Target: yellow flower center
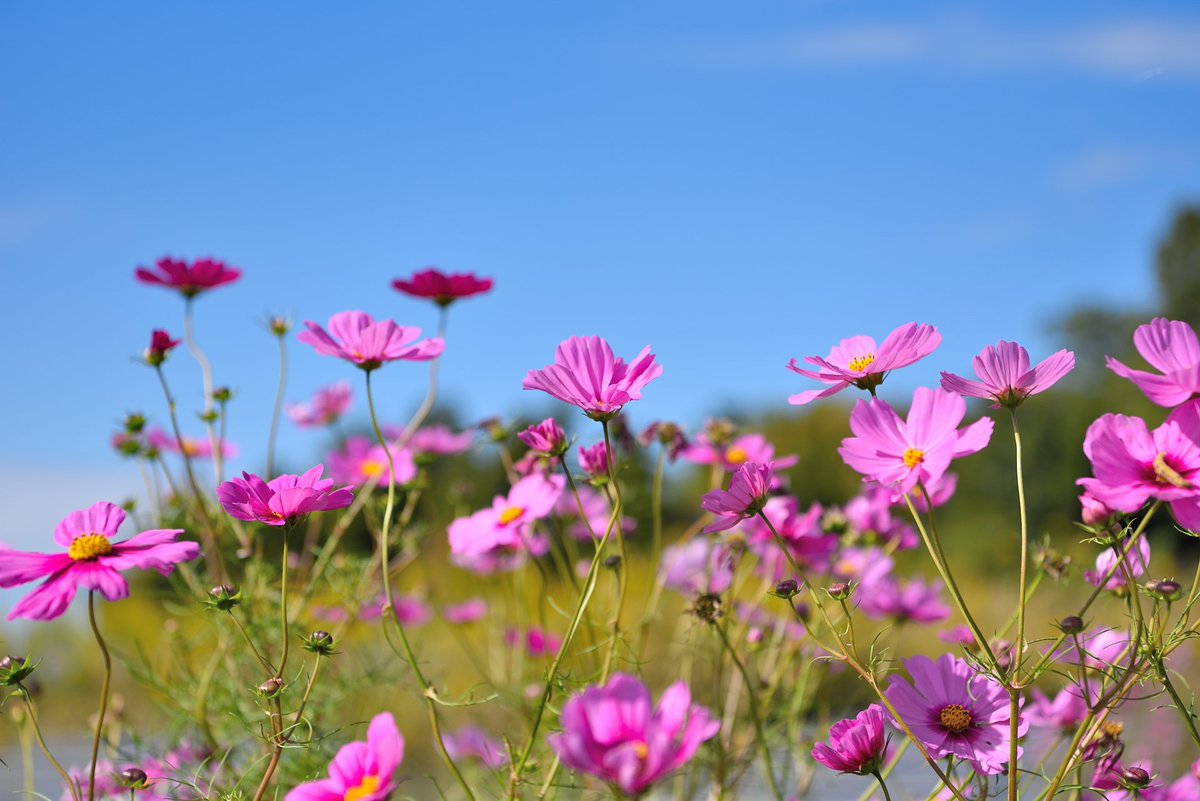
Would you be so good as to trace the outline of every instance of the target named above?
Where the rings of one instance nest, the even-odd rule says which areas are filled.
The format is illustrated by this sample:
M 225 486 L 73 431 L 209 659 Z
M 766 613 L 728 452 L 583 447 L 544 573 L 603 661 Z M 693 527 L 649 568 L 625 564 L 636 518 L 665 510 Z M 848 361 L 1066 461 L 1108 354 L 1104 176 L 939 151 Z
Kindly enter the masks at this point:
M 358 785 L 348 788 L 344 796 L 344 801 L 361 801 L 366 798 L 377 792 L 380 784 L 380 777 L 372 775 L 364 777 Z
M 367 478 L 371 478 L 381 474 L 384 468 L 384 464 L 376 460 L 368 459 L 362 462 L 359 467 L 360 473 Z
M 113 550 L 112 545 L 108 538 L 99 534 L 85 534 L 74 539 L 68 548 L 68 556 L 75 561 L 93 561 L 99 557 L 110 554 Z
M 194 440 L 183 438 L 181 441 L 181 453 L 190 457 L 198 456 L 200 452 L 199 445 Z
M 525 513 L 525 508 L 514 506 L 506 509 L 499 514 L 499 522 L 501 526 L 506 526 L 518 519 Z
M 649 754 L 649 748 L 646 742 L 638 740 L 633 743 L 633 748 L 635 753 L 639 760 L 645 760 Z
M 904 453 L 902 457 L 904 465 L 908 468 L 912 469 L 923 462 L 925 455 L 923 451 L 913 448 L 909 448 Z
M 1180 488 L 1190 488 L 1192 485 L 1167 463 L 1165 454 L 1161 452 L 1156 454 L 1153 463 L 1153 467 L 1156 478 L 1159 483 L 1166 484 Z
M 746 451 L 740 447 L 735 446 L 727 449 L 725 456 L 726 461 L 731 464 L 741 464 L 747 461 L 748 455 Z
M 953 734 L 959 734 L 971 727 L 973 720 L 969 711 L 959 704 L 951 704 L 942 709 L 939 716 L 940 723 L 947 731 Z
M 861 372 L 871 365 L 875 360 L 875 355 L 870 353 L 851 359 L 847 366 L 850 371 Z

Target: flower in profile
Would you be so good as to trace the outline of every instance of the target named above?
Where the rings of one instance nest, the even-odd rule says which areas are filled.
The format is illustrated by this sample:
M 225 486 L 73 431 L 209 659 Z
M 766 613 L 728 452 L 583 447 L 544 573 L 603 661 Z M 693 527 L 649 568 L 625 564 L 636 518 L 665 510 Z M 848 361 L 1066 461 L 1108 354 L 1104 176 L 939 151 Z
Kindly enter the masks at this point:
M 211 441 L 206 438 L 197 438 L 182 436 L 179 440 L 158 428 L 152 428 L 146 431 L 146 443 L 158 452 L 170 452 L 190 458 L 211 458 L 213 453 Z M 235 445 L 227 441 L 222 441 L 220 445 L 222 457 L 226 459 L 236 458 L 239 452 Z
M 363 436 L 350 436 L 344 441 L 341 448 L 328 454 L 327 459 L 331 475 L 335 482 L 361 487 L 370 481 L 376 481 L 378 486 L 386 487 L 389 481 L 388 452 L 374 440 Z M 399 448 L 389 444 L 395 482 L 399 486 L 406 485 L 417 477 L 417 468 L 409 448 Z
M 113 503 L 99 502 L 84 510 L 72 512 L 56 526 L 53 537 L 56 543 L 66 549 L 66 553 L 50 554 L 20 552 L 0 546 L 0 588 L 9 588 L 47 577 L 39 587 L 16 604 L 8 616 L 9 620 L 19 618 L 50 620 L 59 617 L 71 602 L 80 587 L 101 593 L 110 602 L 128 597 L 129 587 L 121 572 L 133 568 L 155 570 L 165 576 L 172 572 L 176 564 L 199 557 L 199 546 L 193 542 L 177 542 L 181 529 L 159 529 L 143 531 L 124 541 L 111 541 L 125 518 L 125 512 Z
M 626 403 L 640 399 L 642 389 L 662 374 L 662 366 L 654 362 L 654 356 L 647 345 L 628 365 L 621 359 L 615 357 L 608 343 L 599 336 L 570 337 L 556 348 L 555 363 L 540 370 L 531 370 L 521 384 L 524 390 L 540 390 L 562 401 L 576 406 L 593 419 L 604 422 L 615 416 Z
M 786 469 L 795 465 L 799 459 L 795 454 L 776 458 L 774 446 L 769 443 L 763 435 L 755 433 L 741 435 L 724 445 L 714 444 L 706 433 L 699 433 L 690 445 L 682 450 L 680 457 L 689 462 L 702 465 L 720 464 L 726 471 L 732 471 L 744 464 L 751 462 L 765 463 L 772 461 L 776 469 Z
M 1114 512 L 1136 512 L 1151 498 L 1166 502 L 1179 524 L 1191 530 L 1200 530 L 1200 411 L 1197 403 L 1189 403 L 1172 411 L 1162 425 L 1150 432 L 1143 419 L 1114 414 L 1103 415 L 1089 426 L 1083 445 L 1084 452 L 1091 463 L 1094 477 L 1077 480 L 1088 496 Z
M 481 566 L 485 569 L 503 569 L 509 563 L 493 564 L 492 558 L 518 555 L 531 550 L 540 550 L 541 545 L 532 538 L 532 523 L 550 514 L 563 490 L 565 480 L 559 475 L 548 477 L 535 473 L 516 481 L 507 496 L 495 496 L 492 505 L 469 516 L 454 520 L 447 529 L 451 553 L 458 563 L 471 569 Z
M 178 291 L 186 298 L 192 298 L 204 291 L 234 282 L 241 276 L 241 270 L 228 267 L 221 261 L 209 258 L 196 259 L 189 265 L 187 261 L 163 257 L 156 261 L 154 271 L 140 266 L 134 274 L 138 281 L 150 285 L 157 285 Z
M 691 703 L 690 691 L 683 682 L 674 683 L 664 693 L 656 709 L 648 689 L 636 677 L 616 672 L 604 686 L 589 688 L 571 698 L 563 708 L 560 719 L 564 731 L 548 736 L 549 744 L 565 765 L 573 770 L 596 776 L 627 797 L 638 797 L 657 782 L 692 758 L 702 743 L 715 736 L 721 725 L 703 707 Z
M 1115 374 L 1132 382 L 1154 403 L 1169 408 L 1183 403 L 1200 395 L 1200 342 L 1191 326 L 1184 322 L 1155 318 L 1150 323 L 1137 327 L 1133 339 L 1137 351 L 1159 374 L 1132 369 L 1112 357 L 1106 357 L 1106 365 Z
M 550 457 L 560 456 L 566 452 L 567 446 L 567 441 L 565 433 L 553 418 L 547 418 L 540 423 L 532 424 L 525 430 L 517 434 L 518 439 L 536 453 Z
M 351 385 L 343 380 L 329 386 L 318 389 L 311 400 L 307 402 L 288 405 L 286 410 L 289 417 L 296 426 L 302 428 L 313 428 L 329 426 L 337 422 L 350 408 L 353 395 Z
M 966 661 L 946 653 L 934 661 L 924 656 L 914 656 L 903 663 L 913 682 L 897 676 L 891 679 L 886 695 L 900 716 L 934 759 L 953 756 L 971 763 L 978 774 L 991 775 L 1002 772 L 1009 758 L 1010 707 L 1008 694 L 1000 684 L 974 670 Z M 1029 721 L 1018 717 L 1017 736 L 1023 736 L 1029 728 Z
M 404 756 L 404 742 L 391 713 L 381 713 L 372 719 L 368 728 L 366 741 L 355 741 L 342 747 L 329 765 L 329 778 L 305 783 L 290 791 L 283 801 L 384 801 L 398 788 L 395 772 Z
M 445 619 L 452 624 L 463 625 L 481 620 L 487 614 L 488 606 L 485 600 L 480 597 L 474 597 L 457 604 L 445 606 L 442 611 Z
M 457 761 L 474 758 L 493 771 L 508 763 L 508 757 L 502 743 L 490 737 L 480 727 L 466 726 L 455 732 L 448 732 L 443 737 L 443 743 L 451 759 Z
M 440 425 L 428 425 L 420 428 L 414 432 L 406 445 L 419 460 L 427 460 L 434 457 L 455 455 L 467 451 L 471 446 L 474 437 L 470 430 L 456 433 L 446 426 Z
M 893 488 L 895 496 L 910 492 L 919 483 L 930 485 L 940 480 L 953 459 L 978 452 L 987 445 L 993 431 L 993 420 L 985 417 L 962 429 L 956 428 L 967 411 L 962 397 L 946 391 L 921 387 L 915 391 L 907 420 L 903 420 L 886 402 L 876 399 L 857 402 L 850 418 L 850 426 L 854 436 L 843 440 L 838 452 L 847 464 L 868 479 Z
M 415 273 L 410 279 L 397 279 L 392 282 L 393 287 L 398 291 L 413 297 L 433 300 L 437 305 L 445 307 L 457 300 L 488 292 L 493 288 L 493 278 L 479 278 L 472 273 L 444 274 L 433 268 Z
M 292 525 L 308 516 L 311 512 L 335 510 L 347 507 L 354 501 L 350 486 L 334 490 L 334 479 L 321 479 L 323 465 L 317 465 L 301 475 L 283 474 L 266 483 L 260 476 L 243 472 L 242 477 L 223 482 L 217 489 L 216 494 L 224 510 L 235 519 L 280 527 Z
M 1046 390 L 1074 368 L 1074 353 L 1066 350 L 1056 352 L 1031 369 L 1027 350 L 1016 343 L 1000 340 L 995 346 L 989 345 L 973 359 L 973 365 L 978 381 L 969 380 L 948 372 L 941 372 L 941 386 L 946 390 L 966 396 L 991 400 L 994 408 L 1018 406 L 1028 397 Z
M 166 331 L 157 329 L 152 331 L 150 346 L 144 351 L 144 359 L 146 364 L 153 367 L 157 367 L 165 361 L 171 350 L 179 344 L 181 340 L 173 340 Z
M 440 356 L 445 346 L 441 338 L 418 340 L 421 329 L 414 327 L 403 327 L 390 320 L 376 322 L 370 315 L 360 311 L 347 311 L 334 314 L 328 322 L 329 332 L 312 321 L 305 321 L 306 330 L 296 335 L 299 341 L 314 347 L 318 354 L 344 359 L 369 372 L 392 360 L 427 361 Z
M 1123 560 L 1131 578 L 1136 579 L 1147 572 L 1151 552 L 1148 540 L 1144 535 L 1135 544 L 1132 551 L 1121 560 L 1111 547 L 1104 549 L 1096 558 L 1094 570 L 1084 571 L 1084 579 L 1094 586 L 1099 586 L 1114 568 L 1117 568 L 1103 585 L 1106 590 L 1114 591 L 1127 586 L 1125 571 L 1116 565 Z M 1127 543 L 1123 541 L 1118 544 L 1123 553 L 1127 550 Z
M 878 773 L 887 758 L 887 742 L 884 730 L 885 714 L 881 705 L 873 704 L 852 718 L 839 721 L 832 726 L 828 743 L 817 743 L 812 750 L 813 759 L 827 768 L 843 773 L 865 775 Z
M 578 462 L 580 467 L 592 481 L 607 479 L 609 471 L 609 453 L 605 442 L 600 442 L 592 446 L 588 447 L 579 446 L 578 451 Z
M 701 507 L 714 515 L 716 519 L 704 529 L 705 533 L 726 530 L 735 526 L 741 521 L 758 514 L 764 507 L 773 483 L 774 477 L 772 464 L 747 463 L 733 473 L 728 490 L 718 489 L 706 493 L 701 500 Z
M 950 617 L 952 611 L 942 600 L 942 583 L 934 580 L 927 585 L 920 579 L 914 578 L 902 583 L 890 577 L 871 586 L 868 591 L 859 593 L 861 611 L 868 617 L 874 619 L 890 618 L 899 623 L 905 622 L 928 623 L 944 621 Z
M 1063 689 L 1052 700 L 1035 687 L 1031 693 L 1032 702 L 1024 712 L 1031 726 L 1072 731 L 1086 719 L 1089 705 L 1084 699 L 1082 691 L 1078 686 L 1070 685 Z
M 788 402 L 793 405 L 804 405 L 817 399 L 831 396 L 852 385 L 860 389 L 872 391 L 881 384 L 889 371 L 912 364 L 933 352 L 941 342 L 941 336 L 933 325 L 909 323 L 896 329 L 877 347 L 874 339 L 861 335 L 842 340 L 824 359 L 815 356 L 805 357 L 805 362 L 818 368 L 814 371 L 799 368 L 794 358 L 787 365 L 789 370 L 828 385 L 826 389 L 806 391 L 789 397 Z

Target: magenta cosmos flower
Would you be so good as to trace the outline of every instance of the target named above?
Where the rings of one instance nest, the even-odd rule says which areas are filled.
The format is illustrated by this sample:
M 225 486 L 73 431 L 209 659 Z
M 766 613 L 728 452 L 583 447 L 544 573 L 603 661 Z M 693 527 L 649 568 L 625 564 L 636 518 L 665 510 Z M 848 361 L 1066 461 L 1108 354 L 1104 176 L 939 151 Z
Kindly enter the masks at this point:
M 415 327 L 403 327 L 390 320 L 376 322 L 370 315 L 360 311 L 347 311 L 334 314 L 328 322 L 329 332 L 311 321 L 305 321 L 306 330 L 297 335 L 298 340 L 313 347 L 319 354 L 344 359 L 369 372 L 387 362 L 400 360 L 415 361 L 426 361 L 436 358 L 444 351 L 443 339 L 434 338 L 417 341 L 421 330 Z
M 165 361 L 171 350 L 179 344 L 180 340 L 172 339 L 166 330 L 152 330 L 151 342 L 148 348 L 144 351 L 143 358 L 147 365 L 157 367 Z
M 508 757 L 503 744 L 487 735 L 485 731 L 475 726 L 466 726 L 455 732 L 449 732 L 444 735 L 443 740 L 447 752 L 452 760 L 476 759 L 485 766 L 494 770 L 508 763 Z
M 296 426 L 302 428 L 315 428 L 333 425 L 346 413 L 352 404 L 353 394 L 350 384 L 344 381 L 339 382 L 317 390 L 310 402 L 287 405 L 287 414 Z
M 540 390 L 562 401 L 576 406 L 594 420 L 605 421 L 616 415 L 626 403 L 640 399 L 642 388 L 662 374 L 662 367 L 654 362 L 654 356 L 647 345 L 628 366 L 622 359 L 615 357 L 608 343 L 600 337 L 570 337 L 557 347 L 554 364 L 528 373 L 522 384 L 524 390 Z
M 565 433 L 553 418 L 547 418 L 538 424 L 532 424 L 525 430 L 517 434 L 518 439 L 530 448 L 534 452 L 551 457 L 555 457 L 563 455 L 568 447 Z
M 288 793 L 284 801 L 385 801 L 399 786 L 394 774 L 404 756 L 404 742 L 391 713 L 381 713 L 373 718 L 368 728 L 366 741 L 354 741 L 342 747 L 329 765 L 329 778 L 302 784 Z
M 242 478 L 235 478 L 220 484 L 216 493 L 221 505 L 230 516 L 242 521 L 257 522 L 279 527 L 291 525 L 305 518 L 312 512 L 334 510 L 347 507 L 354 501 L 350 486 L 332 490 L 334 479 L 322 479 L 323 465 L 317 465 L 301 475 L 285 474 L 266 482 L 256 475 L 243 472 Z
M 463 625 L 475 622 L 485 617 L 488 611 L 488 605 L 482 597 L 474 597 L 457 604 L 445 606 L 442 611 L 445 619 L 450 623 L 458 625 Z
M 803 405 L 817 399 L 831 396 L 852 385 L 870 391 L 881 384 L 889 371 L 912 364 L 933 352 L 941 342 L 941 336 L 933 325 L 910 323 L 896 329 L 877 347 L 874 339 L 861 335 L 842 340 L 824 359 L 815 356 L 805 357 L 804 362 L 819 368 L 815 371 L 798 368 L 795 358 L 788 363 L 787 368 L 800 375 L 817 380 L 830 386 L 822 390 L 810 390 L 789 397 L 788 402 L 793 405 Z
M 991 400 L 994 408 L 1017 406 L 1030 396 L 1044 391 L 1061 379 L 1074 367 L 1074 353 L 1066 350 L 1056 352 L 1031 369 L 1027 350 L 1018 344 L 1001 340 L 995 346 L 989 345 L 973 359 L 973 367 L 978 381 L 969 380 L 948 372 L 941 372 L 941 385 L 944 389 L 966 396 Z
M 125 518 L 125 512 L 112 503 L 99 502 L 84 510 L 73 512 L 60 522 L 54 532 L 54 541 L 66 550 L 65 554 L 26 553 L 0 547 L 0 587 L 7 588 L 18 586 L 46 576 L 46 580 L 35 590 L 19 602 L 8 615 L 9 620 L 23 617 L 38 620 L 52 620 L 63 613 L 80 587 L 100 592 L 110 602 L 128 597 L 130 587 L 120 573 L 131 568 L 154 569 L 164 576 L 170 574 L 176 564 L 199 557 L 199 546 L 193 542 L 177 542 L 181 529 L 143 531 L 124 541 L 111 541 Z
M 335 483 L 342 483 L 360 487 L 371 481 L 375 481 L 377 487 L 387 487 L 389 480 L 388 452 L 392 457 L 394 481 L 397 486 L 406 485 L 416 477 L 418 470 L 409 448 L 398 448 L 390 443 L 387 451 L 373 439 L 361 436 L 351 436 L 346 439 L 341 448 L 328 454 L 327 459 L 331 475 Z
M 777 469 L 786 469 L 795 465 L 799 458 L 794 455 L 776 457 L 774 448 L 763 435 L 755 433 L 746 434 L 736 438 L 726 446 L 714 446 L 707 434 L 701 433 L 686 447 L 679 454 L 680 458 L 695 464 L 707 465 L 720 464 L 726 471 L 732 471 L 749 462 L 772 462 Z
M 209 258 L 197 259 L 189 265 L 187 261 L 164 257 L 157 260 L 154 271 L 139 266 L 135 273 L 137 280 L 145 284 L 161 286 L 178 291 L 186 298 L 191 298 L 206 290 L 232 283 L 242 275 L 240 270 L 228 267 L 221 261 Z
M 912 578 L 902 584 L 891 576 L 869 587 L 857 592 L 860 608 L 867 617 L 875 620 L 890 618 L 899 623 L 907 622 L 928 623 L 944 621 L 950 617 L 951 611 L 942 600 L 943 585 L 937 580 L 926 585 L 920 578 Z
M 743 520 L 758 514 L 766 502 L 774 480 L 772 464 L 750 463 L 743 465 L 733 473 L 728 490 L 717 489 L 705 494 L 701 500 L 701 507 L 716 516 L 715 521 L 704 529 L 705 533 L 726 530 L 733 527 Z
M 447 306 L 456 300 L 488 292 L 493 288 L 493 280 L 489 278 L 480 278 L 471 273 L 452 274 L 446 275 L 433 268 L 428 268 L 407 279 L 397 279 L 392 282 L 393 287 L 398 291 L 413 297 L 431 299 L 440 306 Z
M 900 677 L 893 677 L 885 694 L 900 716 L 934 759 L 953 756 L 970 762 L 978 773 L 985 775 L 1001 773 L 1009 758 L 1010 731 L 1009 696 L 1000 684 L 976 672 L 966 661 L 946 653 L 933 662 L 925 656 L 917 656 L 903 662 L 913 680 L 912 684 Z M 1018 718 L 1018 736 L 1023 736 L 1028 729 L 1029 721 Z
M 1176 406 L 1200 395 L 1200 343 L 1194 330 L 1185 322 L 1156 318 L 1149 324 L 1139 326 L 1134 333 L 1134 344 L 1140 355 L 1162 374 L 1158 374 L 1132 369 L 1112 357 L 1106 357 L 1106 364 L 1114 373 L 1133 382 L 1152 402 L 1165 407 Z
M 476 512 L 470 516 L 453 520 L 448 529 L 450 551 L 459 563 L 469 567 L 479 558 L 508 554 L 518 554 L 530 548 L 533 522 L 550 514 L 563 490 L 565 480 L 559 475 L 548 477 L 535 473 L 516 482 L 506 496 L 496 496 L 491 507 Z
M 455 455 L 470 450 L 474 437 L 473 432 L 467 431 L 456 433 L 446 426 L 440 425 L 430 425 L 418 429 L 410 438 L 407 446 L 416 456 L 431 462 L 433 457 Z M 394 438 L 398 439 L 403 433 Z
M 626 796 L 638 797 L 659 780 L 691 759 L 702 743 L 713 737 L 721 726 L 702 706 L 692 704 L 689 690 L 683 682 L 674 683 L 665 691 L 657 708 L 653 705 L 649 690 L 636 677 L 616 672 L 605 686 L 589 688 L 568 700 L 559 717 L 564 730 L 548 737 L 549 744 L 568 768 L 598 777 Z
M 1192 402 L 1173 410 L 1162 425 L 1151 432 L 1141 418 L 1107 414 L 1092 422 L 1085 437 L 1083 449 L 1092 465 L 1094 478 L 1081 478 L 1077 482 L 1093 500 L 1114 511 L 1135 512 L 1151 498 L 1167 502 L 1177 521 L 1190 530 L 1200 530 L 1200 427 L 1200 402 Z
M 940 480 L 953 459 L 977 452 L 987 445 L 993 430 L 993 420 L 985 417 L 959 431 L 957 427 L 965 414 L 965 403 L 961 397 L 949 392 L 921 387 L 915 391 L 907 420 L 903 420 L 886 402 L 876 399 L 857 402 L 849 421 L 854 436 L 843 440 L 838 452 L 847 464 L 868 479 L 893 488 L 897 495 L 910 492 L 919 482 L 928 485 Z
M 829 742 L 816 744 L 812 751 L 813 759 L 826 767 L 839 772 L 862 775 L 877 774 L 887 758 L 887 742 L 884 730 L 885 714 L 881 705 L 873 704 L 852 719 L 841 720 L 831 727 Z

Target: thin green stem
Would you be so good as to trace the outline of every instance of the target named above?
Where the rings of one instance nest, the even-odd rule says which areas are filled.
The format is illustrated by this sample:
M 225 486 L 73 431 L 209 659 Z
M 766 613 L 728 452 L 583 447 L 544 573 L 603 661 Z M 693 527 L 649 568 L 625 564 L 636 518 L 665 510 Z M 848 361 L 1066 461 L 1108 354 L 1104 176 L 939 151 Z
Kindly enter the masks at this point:
M 613 507 L 612 514 L 615 519 L 617 543 L 621 562 L 618 573 L 618 598 L 612 622 L 611 639 L 601 674 L 600 683 L 605 683 L 610 675 L 615 654 L 620 635 L 620 621 L 626 598 L 630 566 L 627 556 L 624 533 L 621 523 L 621 515 L 623 504 L 620 485 L 616 475 L 616 454 L 612 447 L 607 419 L 602 424 L 607 455 L 609 483 L 613 490 Z
M 269 431 L 266 464 L 266 472 L 268 476 L 275 476 L 275 452 L 278 429 L 285 395 L 288 370 L 286 340 L 285 336 L 277 336 L 280 360 L 279 378 Z
M 1020 556 L 1019 589 L 1017 616 L 1017 635 L 1014 650 L 1013 664 L 1007 681 L 1010 700 L 1010 744 L 1007 793 L 1009 801 L 1017 801 L 1019 780 L 1018 749 L 1018 740 L 1020 693 L 1016 687 L 1019 683 L 1020 673 L 1025 646 L 1025 623 L 1028 558 L 1028 521 L 1023 474 L 1022 444 L 1015 407 L 1009 407 L 1013 432 L 1015 452 L 1016 476 L 1020 522 Z
M 23 684 L 17 684 L 18 688 L 25 703 L 38 745 L 47 760 L 63 780 L 69 791 L 73 801 L 80 801 L 79 792 L 76 784 L 66 771 L 52 754 L 45 742 L 39 725 L 37 721 L 34 705 L 28 689 Z
M 724 648 L 743 679 L 759 749 L 764 765 L 764 770 L 773 795 L 777 801 L 784 801 L 784 794 L 776 779 L 771 760 L 769 744 L 763 726 L 763 721 L 758 707 L 757 696 L 753 683 L 744 664 L 730 642 L 723 626 L 713 625 Z
M 88 600 L 88 610 L 89 622 L 96 641 L 101 651 L 104 664 L 104 675 L 101 692 L 98 715 L 94 734 L 89 771 L 88 796 L 88 801 L 93 801 L 95 796 L 95 776 L 97 765 L 100 745 L 109 697 L 112 671 L 111 658 L 105 641 L 99 630 L 96 620 L 94 599 L 95 591 L 89 589 Z
M 1190 706 L 1186 706 L 1170 679 L 1164 663 L 1161 657 L 1151 659 L 1160 681 L 1171 697 L 1180 716 L 1183 720 L 1193 740 L 1200 749 L 1200 731 L 1197 727 L 1195 714 L 1191 710 Z
M 288 544 L 287 540 L 290 526 L 284 528 L 283 535 L 281 566 L 281 573 L 280 616 L 282 643 L 280 660 L 277 675 L 282 676 L 284 672 L 289 653 L 290 642 L 289 631 L 287 597 L 288 555 Z
M 876 778 L 883 793 L 885 801 L 891 801 L 891 797 L 884 778 L 880 772 L 876 771 L 871 774 Z

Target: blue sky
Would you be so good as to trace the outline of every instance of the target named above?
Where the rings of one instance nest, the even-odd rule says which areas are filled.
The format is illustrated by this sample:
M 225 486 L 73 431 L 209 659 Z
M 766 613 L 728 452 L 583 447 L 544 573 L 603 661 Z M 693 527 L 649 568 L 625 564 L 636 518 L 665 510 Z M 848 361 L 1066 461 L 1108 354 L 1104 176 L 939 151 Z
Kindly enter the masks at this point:
M 107 450 L 107 436 L 123 413 L 137 408 L 162 421 L 164 410 L 151 371 L 132 362 L 155 326 L 179 333 L 181 305 L 172 294 L 133 283 L 133 269 L 162 255 L 219 257 L 245 270 L 244 280 L 198 300 L 198 334 L 222 382 L 236 389 L 230 429 L 250 468 L 260 466 L 275 378 L 274 344 L 258 323 L 269 312 L 320 321 L 351 307 L 432 329 L 433 309 L 392 293 L 389 280 L 431 265 L 495 277 L 496 291 L 454 308 L 442 395 L 469 420 L 529 408 L 520 378 L 551 360 L 555 345 L 570 334 L 601 334 L 628 356 L 650 342 L 666 370 L 635 409 L 637 423 L 665 416 L 695 425 L 726 404 L 785 410 L 787 395 L 809 386 L 783 368 L 789 357 L 825 353 L 836 340 L 858 332 L 881 336 L 907 320 L 935 323 L 946 339 L 935 356 L 895 377 L 897 388 L 933 382 L 939 369 L 966 371 L 973 353 L 1002 337 L 1028 343 L 1035 359 L 1060 346 L 1045 329 L 1058 311 L 1081 300 L 1145 307 L 1154 301 L 1149 258 L 1175 207 L 1200 195 L 1200 11 L 1185 3 L 983 4 L 804 2 L 571 4 L 227 3 L 6 3 L 0 11 L 0 256 L 4 376 L 0 501 L 17 511 L 0 539 L 22 542 L 72 509 L 136 484 L 136 473 Z M 290 400 L 356 371 L 293 343 Z M 424 370 L 399 364 L 380 372 L 381 400 L 399 419 L 421 396 Z M 197 370 L 182 352 L 167 366 L 187 416 L 199 407 Z M 283 454 L 294 464 L 318 460 L 320 439 L 284 426 Z

